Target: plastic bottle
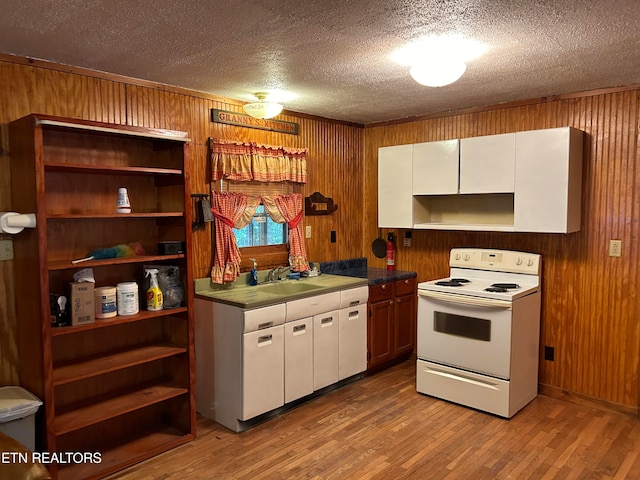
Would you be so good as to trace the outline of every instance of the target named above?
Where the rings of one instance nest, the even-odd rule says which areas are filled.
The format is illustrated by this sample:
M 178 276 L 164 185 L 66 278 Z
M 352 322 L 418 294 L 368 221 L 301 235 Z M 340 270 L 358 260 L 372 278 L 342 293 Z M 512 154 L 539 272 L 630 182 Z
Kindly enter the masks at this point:
M 118 191 L 118 195 L 116 205 L 116 213 L 131 213 L 131 207 L 130 202 L 128 196 L 127 188 L 120 187 Z
M 257 264 L 256 259 L 252 258 L 251 258 L 252 264 L 252 268 L 250 272 L 249 281 L 249 285 L 253 286 L 258 285 L 258 277 Z
M 147 269 L 144 277 L 150 276 L 150 285 L 146 292 L 147 304 L 147 310 L 152 311 L 157 311 L 163 309 L 163 297 L 162 292 L 159 286 L 157 277 L 158 271 L 157 269 Z

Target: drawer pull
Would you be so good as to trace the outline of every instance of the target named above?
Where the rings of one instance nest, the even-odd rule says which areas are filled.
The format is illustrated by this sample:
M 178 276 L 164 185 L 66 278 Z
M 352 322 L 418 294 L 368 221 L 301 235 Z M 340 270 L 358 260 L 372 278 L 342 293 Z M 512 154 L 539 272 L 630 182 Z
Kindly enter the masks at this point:
M 298 325 L 293 328 L 293 333 L 297 333 L 305 330 L 306 329 L 306 325 Z
M 351 317 L 353 317 L 358 316 L 359 312 L 360 311 L 357 310 L 349 312 L 348 316 Z
M 360 304 L 360 301 L 358 300 L 353 300 L 355 301 L 351 301 L 349 305 L 351 307 L 355 306 Z
M 264 323 L 258 325 L 258 330 L 268 328 L 272 326 L 273 326 L 273 321 L 268 322 Z
M 258 345 L 270 344 L 272 340 L 272 335 L 266 335 L 258 338 Z
M 328 317 L 321 319 L 321 323 L 322 325 L 326 324 L 330 324 L 333 320 L 333 317 Z

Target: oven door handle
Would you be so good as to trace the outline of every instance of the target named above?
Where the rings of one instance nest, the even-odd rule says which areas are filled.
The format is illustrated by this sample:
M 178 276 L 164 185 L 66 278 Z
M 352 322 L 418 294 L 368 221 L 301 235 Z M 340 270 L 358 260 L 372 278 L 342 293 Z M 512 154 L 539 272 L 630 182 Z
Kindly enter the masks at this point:
M 418 289 L 418 295 L 430 298 L 437 300 L 462 304 L 476 306 L 491 308 L 499 308 L 507 310 L 512 310 L 512 302 L 505 300 L 492 299 L 455 294 L 450 294 L 439 292 L 435 292 Z

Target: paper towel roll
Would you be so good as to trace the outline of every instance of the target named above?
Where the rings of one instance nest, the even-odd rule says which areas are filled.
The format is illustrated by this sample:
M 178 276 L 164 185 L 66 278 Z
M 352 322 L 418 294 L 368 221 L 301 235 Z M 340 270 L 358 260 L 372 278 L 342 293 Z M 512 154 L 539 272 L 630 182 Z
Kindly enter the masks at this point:
M 36 224 L 36 219 L 35 214 L 20 214 L 16 212 L 0 212 L 0 230 L 2 233 L 15 234 L 20 233 L 25 228 L 35 228 Z

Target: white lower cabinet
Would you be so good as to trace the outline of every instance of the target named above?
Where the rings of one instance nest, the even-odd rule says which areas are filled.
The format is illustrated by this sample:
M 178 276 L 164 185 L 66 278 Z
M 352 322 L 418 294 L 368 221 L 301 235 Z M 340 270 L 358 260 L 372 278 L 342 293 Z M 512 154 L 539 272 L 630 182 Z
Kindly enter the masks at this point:
M 247 420 L 284 405 L 284 325 L 273 327 L 244 334 L 242 350 L 242 415 L 240 420 Z
M 198 387 L 196 399 L 197 411 L 236 432 L 242 431 L 251 426 L 250 420 L 366 370 L 366 307 L 369 287 L 363 286 L 250 310 L 199 298 L 195 299 L 196 377 Z
M 339 333 L 338 310 L 334 310 L 326 313 L 314 316 L 313 321 L 314 334 L 313 339 L 313 376 L 314 390 L 318 390 L 337 382 L 339 378 Z
M 313 367 L 314 363 L 313 352 L 313 317 L 308 317 L 300 320 L 288 322 L 284 325 L 284 362 L 284 399 L 285 403 L 291 402 L 314 392 L 314 388 L 313 382 L 314 374 Z
M 340 310 L 339 315 L 339 356 L 338 379 L 342 380 L 365 370 L 367 365 L 367 324 L 366 319 L 367 307 L 366 300 L 364 304 Z

